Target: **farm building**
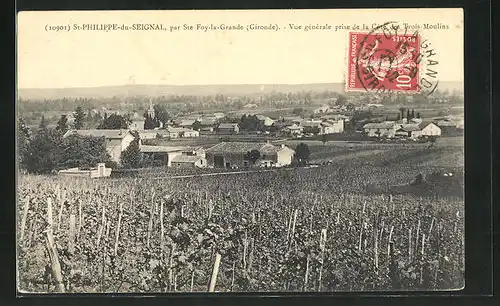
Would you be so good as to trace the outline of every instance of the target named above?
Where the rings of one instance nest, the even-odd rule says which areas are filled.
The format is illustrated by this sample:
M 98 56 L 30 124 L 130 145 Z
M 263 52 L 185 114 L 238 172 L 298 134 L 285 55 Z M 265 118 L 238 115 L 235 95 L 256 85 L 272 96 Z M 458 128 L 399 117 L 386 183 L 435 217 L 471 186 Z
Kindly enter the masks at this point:
M 221 123 L 218 127 L 218 133 L 221 134 L 238 134 L 240 130 L 239 125 L 236 123 Z
M 168 128 L 159 132 L 162 137 L 170 138 L 171 139 L 184 138 L 199 137 L 199 132 L 191 129 L 179 127 L 168 127 Z
M 104 163 L 98 163 L 96 168 L 85 169 L 79 168 L 77 167 L 58 171 L 58 175 L 62 176 L 81 177 L 97 178 L 108 177 L 111 175 L 112 169 L 110 168 L 106 168 Z
M 140 138 L 142 142 L 142 140 L 156 139 L 158 135 L 158 130 L 138 130 L 139 138 Z
M 301 126 L 295 125 L 297 124 L 291 124 L 293 125 L 286 126 L 284 127 L 284 131 L 287 135 L 296 136 L 302 135 L 303 133 L 304 128 Z
M 322 121 L 317 121 L 313 120 L 315 121 L 302 121 L 299 125 L 303 127 L 303 132 L 306 134 L 320 134 L 322 129 Z
M 120 164 L 121 160 L 121 154 L 130 144 L 135 138 L 133 134 L 128 130 L 70 130 L 65 133 L 63 137 L 67 137 L 71 135 L 75 135 L 95 137 L 104 137 L 106 142 L 106 148 L 112 160 Z
M 192 128 L 193 124 L 195 123 L 196 119 L 184 119 L 186 120 L 182 120 L 178 125 L 179 127 L 186 128 Z
M 214 117 L 217 119 L 221 119 L 225 117 L 226 115 L 224 113 L 220 112 L 217 112 L 213 114 L 213 118 Z
M 165 165 L 170 167 L 172 159 L 176 156 L 181 155 L 185 152 L 187 148 L 185 147 L 158 146 L 142 145 L 140 149 L 141 153 L 142 153 L 150 157 L 154 160 L 158 160 L 163 161 Z
M 417 124 L 411 123 L 413 124 L 405 124 L 401 125 L 401 128 L 396 131 L 396 136 L 407 137 L 412 138 L 416 138 L 420 137 L 421 133 L 421 129 L 419 125 Z
M 324 106 L 323 106 L 313 110 L 313 113 L 316 114 L 325 114 L 330 112 L 333 110 L 329 107 L 331 106 L 326 105 Z
M 204 157 L 195 155 L 177 155 L 172 159 L 171 163 L 171 167 L 176 168 L 198 168 L 205 167 L 206 165 L 206 160 Z
M 392 121 L 384 121 L 386 122 L 376 123 L 368 123 L 363 126 L 363 130 L 367 133 L 369 137 L 386 137 L 391 138 L 395 136 L 396 132 L 400 127 L 400 125 Z
M 131 122 L 129 126 L 129 129 L 132 130 L 144 130 L 144 127 L 145 119 L 137 114 L 138 113 L 134 113 L 130 118 Z
M 269 117 L 262 115 L 256 115 L 257 119 L 263 123 L 265 127 L 266 126 L 272 126 L 274 122 L 274 120 Z
M 341 119 L 336 121 L 332 120 L 326 120 L 321 123 L 321 129 L 320 134 L 329 134 L 342 133 L 344 130 L 344 121 L 345 120 Z
M 417 123 L 404 124 L 400 125 L 400 128 L 396 131 L 396 135 L 405 137 L 416 138 L 423 136 L 441 136 L 441 130 L 438 126 L 431 122 L 422 122 L 417 124 Z
M 278 146 L 268 143 L 227 142 L 222 142 L 206 150 L 207 165 L 210 167 L 219 168 L 236 168 L 250 166 L 251 162 L 244 157 L 249 152 L 256 150 L 260 152 L 260 161 L 268 161 L 268 164 L 273 167 L 281 167 L 291 164 L 295 153 L 295 151 L 284 145 Z
M 435 124 L 431 122 L 432 123 L 422 123 L 419 125 L 421 129 L 421 136 L 441 136 L 441 129 Z

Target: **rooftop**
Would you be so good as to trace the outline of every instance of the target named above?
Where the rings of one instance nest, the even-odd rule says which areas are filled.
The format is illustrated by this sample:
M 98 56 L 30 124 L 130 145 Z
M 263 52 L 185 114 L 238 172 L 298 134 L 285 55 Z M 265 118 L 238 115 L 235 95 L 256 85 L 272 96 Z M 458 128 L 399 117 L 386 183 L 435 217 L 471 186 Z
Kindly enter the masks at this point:
M 368 123 L 363 126 L 364 129 L 388 129 L 393 128 L 396 124 L 395 122 L 391 121 L 385 121 L 387 122 L 373 123 Z
M 263 143 L 241 142 L 222 142 L 206 150 L 207 153 L 241 153 L 243 154 L 253 150 L 257 150 L 264 154 L 271 154 L 280 151 L 283 147 L 278 146 L 268 143 Z
M 129 130 L 102 130 L 94 129 L 92 130 L 68 130 L 64 135 L 64 137 L 67 137 L 71 135 L 89 136 L 92 137 L 104 137 L 107 139 L 122 139 L 128 134 L 130 134 Z
M 219 126 L 219 128 L 233 128 L 239 125 L 236 123 L 221 123 Z
M 142 145 L 140 149 L 141 152 L 146 153 L 163 153 L 176 152 L 183 151 L 187 149 L 186 147 L 172 146 L 158 146 L 146 145 Z
M 172 160 L 172 162 L 183 163 L 193 163 L 203 158 L 200 156 L 181 155 L 179 155 L 177 156 L 175 156 Z

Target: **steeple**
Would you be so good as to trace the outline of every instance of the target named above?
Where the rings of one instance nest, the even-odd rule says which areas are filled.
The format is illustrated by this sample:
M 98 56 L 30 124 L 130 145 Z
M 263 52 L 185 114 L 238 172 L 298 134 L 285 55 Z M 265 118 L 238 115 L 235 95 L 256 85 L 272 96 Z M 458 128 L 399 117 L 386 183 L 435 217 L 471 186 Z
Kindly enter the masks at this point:
M 150 98 L 150 105 L 148 111 L 148 116 L 153 119 L 155 118 L 155 113 L 152 101 L 152 98 Z

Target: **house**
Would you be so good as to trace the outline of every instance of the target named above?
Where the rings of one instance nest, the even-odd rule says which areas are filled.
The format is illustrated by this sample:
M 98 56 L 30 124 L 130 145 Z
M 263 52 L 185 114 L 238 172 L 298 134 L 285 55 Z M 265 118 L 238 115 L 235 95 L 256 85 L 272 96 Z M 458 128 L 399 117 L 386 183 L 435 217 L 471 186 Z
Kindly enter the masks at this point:
M 195 155 L 177 155 L 172 159 L 171 163 L 171 167 L 174 168 L 201 168 L 206 166 L 206 160 L 204 157 Z
M 411 124 L 403 124 L 396 132 L 396 136 L 407 137 L 414 139 L 420 137 L 421 135 L 421 129 L 419 125 L 414 123 L 409 123 Z
M 141 140 L 141 141 L 145 140 L 156 139 L 158 136 L 158 130 L 138 130 L 139 137 Z
M 221 123 L 218 127 L 218 133 L 221 134 L 238 134 L 240 130 L 240 128 L 238 124 L 236 123 Z
M 164 130 L 160 130 L 159 132 L 161 136 L 167 138 L 171 139 L 186 138 L 199 137 L 199 132 L 192 129 L 185 128 L 179 127 L 169 127 Z
M 224 113 L 220 112 L 217 112 L 213 114 L 213 118 L 214 116 L 217 120 L 220 119 L 224 118 L 226 115 Z
M 274 120 L 269 117 L 262 115 L 256 115 L 257 119 L 263 123 L 263 125 L 268 127 L 273 125 L 274 121 Z
M 320 134 L 322 129 L 322 121 L 318 121 L 315 120 L 311 121 L 302 121 L 299 125 L 303 127 L 303 132 L 306 134 Z
M 441 129 L 435 124 L 431 122 L 429 123 L 424 123 L 424 122 L 420 124 L 421 132 L 421 136 L 441 136 Z
M 383 121 L 385 122 L 375 123 L 368 123 L 363 126 L 363 129 L 366 134 L 370 137 L 386 137 L 391 138 L 395 136 L 396 135 L 396 131 L 400 128 L 400 125 L 395 123 L 394 121 Z
M 285 126 L 283 130 L 288 135 L 296 137 L 302 135 L 303 133 L 304 127 L 294 124 L 286 126 Z
M 321 123 L 321 127 L 320 134 L 331 134 L 342 133 L 344 130 L 344 119 L 333 121 L 335 120 L 326 120 Z
M 76 135 L 92 137 L 104 137 L 106 144 L 106 149 L 110 156 L 112 160 L 119 164 L 120 164 L 121 160 L 121 155 L 135 138 L 133 134 L 128 130 L 69 130 L 62 136 L 65 138 L 71 135 Z
M 252 108 L 256 108 L 259 106 L 256 104 L 251 103 L 244 105 L 243 108 L 247 109 Z
M 135 112 L 130 118 L 131 122 L 129 126 L 129 129 L 132 130 L 144 130 L 144 128 L 145 118 L 139 116 L 137 112 Z
M 325 105 L 313 110 L 313 113 L 316 114 L 325 114 L 330 112 L 333 110 L 329 107 L 331 106 Z
M 195 123 L 196 119 L 184 119 L 186 120 L 182 120 L 178 125 L 179 127 L 188 128 L 192 128 L 194 123 Z
M 260 153 L 259 163 L 263 161 L 267 161 L 266 163 L 272 167 L 281 167 L 291 164 L 296 151 L 284 145 L 278 146 L 268 143 L 233 142 L 222 142 L 206 150 L 207 167 L 220 168 L 237 168 L 250 166 L 252 162 L 245 157 L 247 153 L 257 149 Z
M 142 145 L 140 148 L 141 153 L 148 156 L 154 160 L 159 160 L 163 162 L 166 166 L 170 167 L 172 161 L 175 157 L 183 154 L 187 149 L 186 147 L 164 146 L 160 146 Z
M 97 167 L 87 169 L 79 168 L 77 167 L 58 171 L 58 175 L 62 176 L 81 177 L 97 178 L 108 177 L 111 175 L 112 169 L 110 168 L 106 168 L 104 163 L 99 163 L 98 162 Z

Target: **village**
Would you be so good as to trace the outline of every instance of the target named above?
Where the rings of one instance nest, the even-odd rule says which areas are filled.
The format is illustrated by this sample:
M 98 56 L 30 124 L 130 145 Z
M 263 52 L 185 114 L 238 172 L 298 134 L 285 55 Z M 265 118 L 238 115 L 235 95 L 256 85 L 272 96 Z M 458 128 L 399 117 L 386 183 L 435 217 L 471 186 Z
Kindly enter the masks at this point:
M 63 137 L 77 135 L 89 137 L 104 137 L 107 152 L 119 168 L 122 164 L 122 154 L 137 137 L 141 155 L 155 161 L 155 165 L 171 168 L 198 168 L 237 169 L 290 167 L 300 156 L 296 156 L 295 147 L 288 146 L 286 141 L 337 141 L 392 142 L 396 143 L 425 142 L 433 143 L 440 137 L 463 135 L 464 123 L 464 116 L 435 116 L 423 119 L 418 110 L 400 108 L 396 116 L 377 116 L 377 112 L 383 113 L 384 105 L 377 103 L 370 103 L 348 110 L 346 106 L 339 107 L 328 105 L 319 106 L 308 111 L 294 109 L 289 115 L 272 117 L 260 113 L 254 109 L 256 105 L 246 106 L 243 112 L 230 113 L 218 112 L 199 114 L 182 114 L 172 118 L 160 120 L 155 112 L 156 106 L 150 101 L 147 111 L 141 116 L 136 113 L 126 115 L 128 119 L 128 128 L 114 129 L 76 129 L 69 127 Z M 96 174 L 97 167 L 92 176 L 89 171 L 76 168 L 59 170 L 60 175 L 101 177 L 111 175 L 111 169 L 107 168 Z M 119 111 L 114 111 L 109 114 L 105 112 L 104 116 L 126 116 Z M 71 113 L 67 116 L 68 126 L 75 122 Z

